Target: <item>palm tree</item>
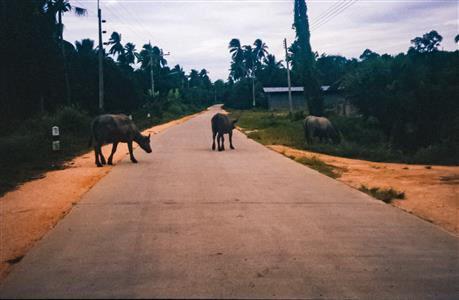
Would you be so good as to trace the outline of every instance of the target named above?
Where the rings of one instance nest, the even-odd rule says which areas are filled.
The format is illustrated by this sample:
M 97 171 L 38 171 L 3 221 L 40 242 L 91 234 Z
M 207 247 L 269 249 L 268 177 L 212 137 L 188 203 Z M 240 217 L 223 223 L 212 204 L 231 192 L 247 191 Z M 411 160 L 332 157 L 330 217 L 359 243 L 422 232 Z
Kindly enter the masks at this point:
M 271 70 L 275 71 L 283 68 L 282 60 L 280 61 L 276 61 L 275 55 L 269 54 L 264 58 L 263 63 L 264 61 L 264 68 L 267 70 Z
M 256 54 L 253 48 L 249 45 L 245 45 L 244 47 L 243 45 L 244 53 L 244 59 L 245 67 L 247 74 L 251 77 L 252 81 L 252 106 L 255 107 L 255 75 L 256 63 L 257 59 Z
M 167 61 L 164 57 L 163 51 L 156 46 L 153 47 L 150 43 L 144 45 L 140 53 L 136 55 L 138 60 L 141 64 L 141 68 L 146 71 L 148 69 L 150 70 L 151 86 L 151 90 L 153 94 L 155 90 L 154 85 L 154 70 L 163 67 L 167 65 Z
M 210 79 L 208 75 L 208 71 L 206 69 L 202 69 L 199 73 L 199 75 L 201 82 L 201 86 L 207 89 L 210 89 L 211 85 L 212 84 Z
M 68 0 L 48 0 L 46 3 L 44 8 L 46 13 L 49 15 L 56 27 L 57 38 L 61 47 L 64 69 L 64 75 L 66 87 L 67 95 L 67 104 L 71 104 L 71 93 L 67 62 L 64 43 L 63 40 L 63 32 L 64 26 L 62 20 L 63 14 L 67 12 L 72 11 L 78 16 L 83 16 L 87 14 L 87 10 L 83 8 L 79 7 L 71 6 Z
M 260 39 L 256 39 L 253 45 L 256 47 L 253 50 L 255 56 L 256 62 L 256 66 L 258 69 L 261 65 L 262 60 L 265 58 L 268 53 L 267 48 L 268 50 L 268 46 Z
M 114 56 L 117 55 L 117 61 L 122 65 L 127 65 L 126 60 L 125 53 L 125 49 L 123 45 L 121 43 L 121 36 L 122 35 L 117 32 L 113 32 L 107 44 L 112 45 L 112 46 L 109 51 L 110 54 Z
M 88 39 L 82 39 L 81 41 L 77 41 L 75 42 L 77 53 L 81 56 L 90 56 L 95 54 L 96 52 L 94 46 L 94 40 Z
M 242 47 L 239 39 L 233 38 L 230 42 L 228 47 L 231 54 L 232 55 L 232 59 L 230 71 L 230 77 L 236 80 L 246 77 L 247 72 L 244 65 L 244 50 Z
M 113 55 L 119 55 L 117 56 L 124 54 L 124 47 L 121 43 L 121 34 L 120 34 L 117 32 L 113 32 L 108 42 L 112 46 L 109 51 L 110 54 Z
M 188 74 L 189 80 L 189 86 L 192 87 L 199 87 L 200 83 L 200 79 L 199 72 L 197 70 L 193 69 L 190 72 L 189 76 Z
M 135 48 L 135 44 L 131 43 L 126 43 L 125 48 L 124 46 L 125 54 L 125 62 L 129 65 L 130 65 L 135 63 L 136 56 L 138 55 Z

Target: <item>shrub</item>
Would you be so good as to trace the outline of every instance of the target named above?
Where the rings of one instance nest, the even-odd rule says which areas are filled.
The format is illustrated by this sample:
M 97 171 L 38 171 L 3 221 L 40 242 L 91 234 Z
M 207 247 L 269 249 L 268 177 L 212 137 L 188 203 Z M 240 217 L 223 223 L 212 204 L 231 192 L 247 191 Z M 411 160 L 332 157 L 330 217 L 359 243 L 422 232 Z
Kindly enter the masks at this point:
M 359 189 L 359 190 L 377 199 L 381 200 L 386 203 L 390 203 L 394 199 L 403 199 L 406 197 L 405 196 L 404 192 L 400 192 L 392 188 L 386 189 L 379 188 L 377 187 L 369 188 L 363 184 Z

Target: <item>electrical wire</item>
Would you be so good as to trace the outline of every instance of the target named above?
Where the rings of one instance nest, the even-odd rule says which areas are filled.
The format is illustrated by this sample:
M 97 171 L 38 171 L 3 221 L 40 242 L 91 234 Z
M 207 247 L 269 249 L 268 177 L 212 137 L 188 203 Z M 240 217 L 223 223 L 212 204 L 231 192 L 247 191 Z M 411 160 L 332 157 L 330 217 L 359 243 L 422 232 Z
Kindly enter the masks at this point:
M 316 25 L 310 29 L 310 31 L 314 31 L 321 27 L 339 15 L 350 7 L 354 5 L 358 0 L 352 0 L 349 2 L 344 6 L 340 9 L 338 10 L 334 13 L 330 15 L 327 19 L 324 19 L 320 22 L 322 23 L 316 23 Z

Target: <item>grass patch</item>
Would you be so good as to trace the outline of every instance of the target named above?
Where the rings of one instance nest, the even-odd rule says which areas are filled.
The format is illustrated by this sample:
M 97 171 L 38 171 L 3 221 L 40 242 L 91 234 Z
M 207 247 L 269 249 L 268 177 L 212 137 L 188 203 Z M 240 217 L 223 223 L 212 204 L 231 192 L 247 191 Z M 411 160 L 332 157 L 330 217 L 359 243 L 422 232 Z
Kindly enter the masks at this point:
M 311 157 L 304 157 L 286 156 L 293 160 L 297 162 L 307 166 L 327 176 L 335 179 L 340 177 L 342 173 L 342 170 L 331 165 L 327 164 L 315 156 Z
M 383 201 L 386 203 L 391 203 L 392 200 L 397 199 L 405 199 L 405 195 L 404 192 L 400 192 L 392 188 L 385 189 L 381 188 L 375 187 L 370 188 L 362 184 L 359 190 L 375 198 Z
M 341 143 L 337 144 L 325 143 L 320 143 L 316 140 L 312 145 L 307 144 L 304 137 L 303 120 L 304 113 L 298 111 L 291 115 L 287 112 L 259 110 L 230 110 L 231 117 L 239 119 L 238 126 L 247 132 L 247 136 L 265 145 L 283 145 L 299 149 L 336 156 L 380 162 L 416 163 L 429 164 L 433 163 L 440 164 L 448 164 L 457 159 L 446 151 L 443 146 L 439 145 L 422 149 L 413 155 L 405 153 L 390 146 L 376 121 L 372 119 L 366 120 L 360 117 L 331 116 L 330 120 L 341 131 Z

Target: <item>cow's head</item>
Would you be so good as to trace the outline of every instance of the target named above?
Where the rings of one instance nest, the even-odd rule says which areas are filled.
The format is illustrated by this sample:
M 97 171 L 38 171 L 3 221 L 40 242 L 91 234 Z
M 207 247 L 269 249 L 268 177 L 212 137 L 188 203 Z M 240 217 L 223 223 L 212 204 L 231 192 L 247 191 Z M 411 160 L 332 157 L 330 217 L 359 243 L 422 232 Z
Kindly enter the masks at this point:
M 153 152 L 152 151 L 150 144 L 150 134 L 147 136 L 145 136 L 141 135 L 137 142 L 139 145 L 145 152 L 149 153 Z
M 238 121 L 238 119 L 236 119 L 232 121 L 232 128 L 233 130 L 236 126 L 235 125 Z

